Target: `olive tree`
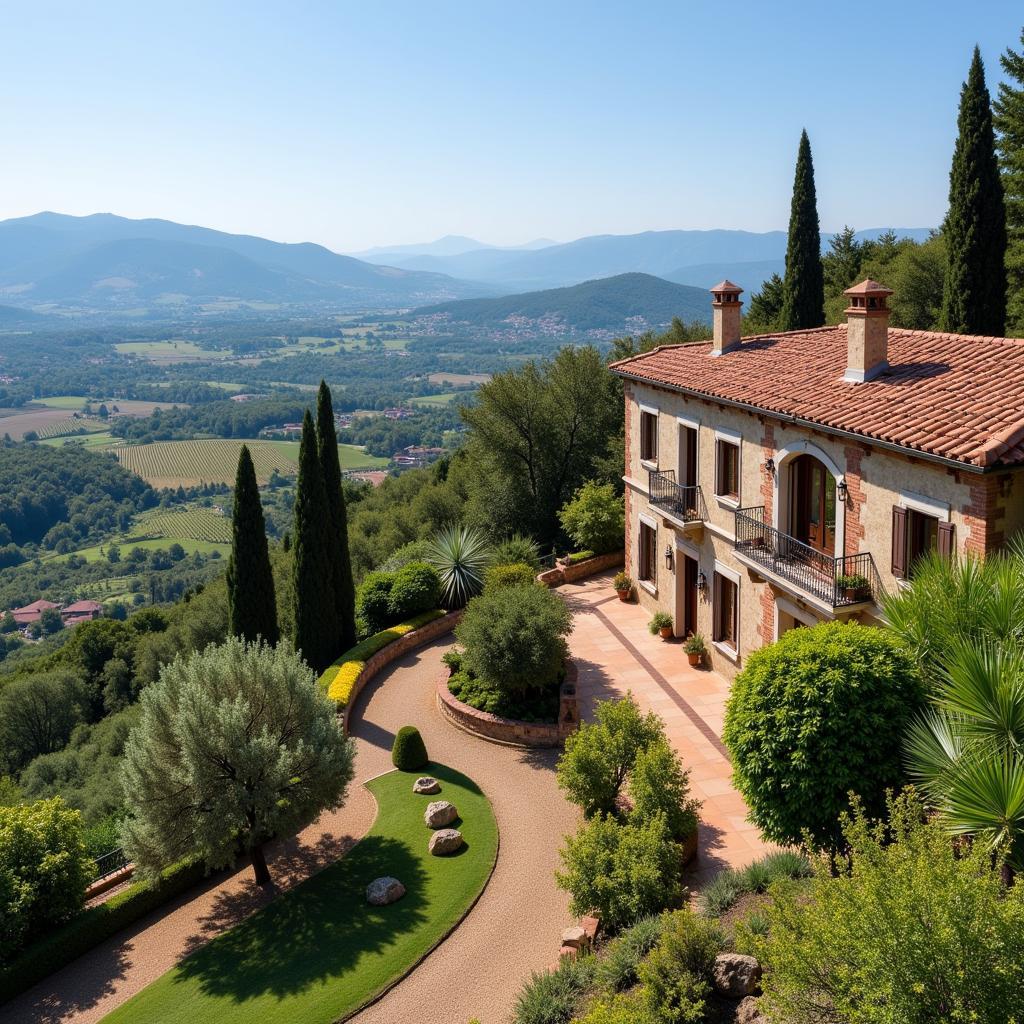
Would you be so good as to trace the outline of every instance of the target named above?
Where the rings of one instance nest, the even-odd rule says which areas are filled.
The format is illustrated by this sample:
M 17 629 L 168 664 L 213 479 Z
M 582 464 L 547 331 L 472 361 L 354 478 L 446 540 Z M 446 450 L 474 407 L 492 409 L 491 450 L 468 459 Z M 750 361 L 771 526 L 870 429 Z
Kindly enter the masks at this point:
M 292 834 L 313 821 L 323 809 L 340 807 L 353 774 L 353 750 L 328 700 L 318 692 L 315 675 L 292 649 L 282 644 L 276 647 L 230 638 L 227 642 L 175 660 L 162 670 L 159 680 L 142 693 L 140 718 L 126 743 L 123 782 L 129 813 L 124 832 L 125 849 L 145 873 L 151 874 L 186 856 L 202 858 L 213 868 L 230 864 L 239 848 L 250 853 L 256 881 L 262 885 L 271 881 L 262 847 L 275 836 Z

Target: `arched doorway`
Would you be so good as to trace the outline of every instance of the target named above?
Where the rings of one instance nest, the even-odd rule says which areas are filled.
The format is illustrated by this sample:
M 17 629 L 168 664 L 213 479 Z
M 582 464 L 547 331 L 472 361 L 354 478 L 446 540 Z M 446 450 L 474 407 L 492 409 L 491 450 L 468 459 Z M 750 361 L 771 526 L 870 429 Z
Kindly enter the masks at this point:
M 789 531 L 792 536 L 828 557 L 834 557 L 836 544 L 836 480 L 821 461 L 809 454 L 803 454 L 794 459 L 790 468 L 790 498 Z

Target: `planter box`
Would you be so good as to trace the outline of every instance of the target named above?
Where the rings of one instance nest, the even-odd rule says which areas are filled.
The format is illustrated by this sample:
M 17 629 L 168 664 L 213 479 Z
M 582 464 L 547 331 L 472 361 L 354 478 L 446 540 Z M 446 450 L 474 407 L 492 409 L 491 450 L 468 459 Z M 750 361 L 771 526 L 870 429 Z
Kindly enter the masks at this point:
M 623 565 L 625 561 L 625 554 L 624 549 L 606 554 L 600 555 L 572 564 L 562 561 L 553 569 L 544 571 L 536 578 L 547 586 L 552 587 L 565 583 L 575 582 Z

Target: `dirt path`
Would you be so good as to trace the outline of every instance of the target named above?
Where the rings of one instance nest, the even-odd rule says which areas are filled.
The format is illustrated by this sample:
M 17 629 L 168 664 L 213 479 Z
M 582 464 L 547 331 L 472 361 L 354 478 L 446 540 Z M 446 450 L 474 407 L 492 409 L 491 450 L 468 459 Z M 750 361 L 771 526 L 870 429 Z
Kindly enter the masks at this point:
M 481 900 L 458 929 L 393 991 L 355 1018 L 360 1024 L 432 1024 L 438 1020 L 460 1024 L 476 1015 L 485 1024 L 504 1024 L 523 978 L 555 961 L 560 931 L 568 922 L 565 895 L 555 888 L 553 876 L 562 835 L 575 828 L 576 812 L 562 797 L 554 782 L 555 752 L 532 752 L 492 745 L 460 732 L 442 719 L 434 704 L 434 688 L 442 654 L 451 642 L 443 639 L 394 663 L 366 688 L 351 719 L 357 751 L 355 784 L 343 809 L 323 816 L 295 839 L 278 845 L 269 859 L 277 893 L 264 893 L 252 881 L 249 867 L 211 879 L 199 894 L 194 890 L 98 947 L 0 1009 L 3 1024 L 92 1024 L 164 973 L 188 953 L 241 920 L 272 898 L 343 855 L 370 827 L 376 814 L 373 800 L 360 783 L 390 768 L 390 747 L 397 728 L 415 723 L 423 734 L 430 756 L 471 776 L 491 799 L 499 827 L 501 846 L 496 870 Z

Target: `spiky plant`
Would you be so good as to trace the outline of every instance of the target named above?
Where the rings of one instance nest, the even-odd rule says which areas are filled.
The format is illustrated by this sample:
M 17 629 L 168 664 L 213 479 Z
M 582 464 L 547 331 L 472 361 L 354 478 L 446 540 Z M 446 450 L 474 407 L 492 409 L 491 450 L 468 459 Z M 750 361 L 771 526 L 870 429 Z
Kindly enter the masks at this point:
M 470 599 L 483 589 L 484 573 L 492 558 L 492 551 L 486 536 L 480 531 L 471 527 L 453 525 L 443 528 L 433 539 L 429 547 L 428 560 L 440 574 L 442 584 L 441 601 L 444 607 L 451 609 L 464 607 Z

